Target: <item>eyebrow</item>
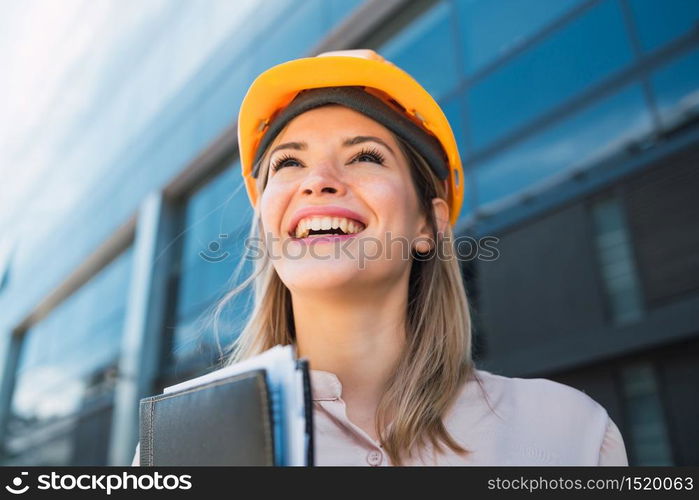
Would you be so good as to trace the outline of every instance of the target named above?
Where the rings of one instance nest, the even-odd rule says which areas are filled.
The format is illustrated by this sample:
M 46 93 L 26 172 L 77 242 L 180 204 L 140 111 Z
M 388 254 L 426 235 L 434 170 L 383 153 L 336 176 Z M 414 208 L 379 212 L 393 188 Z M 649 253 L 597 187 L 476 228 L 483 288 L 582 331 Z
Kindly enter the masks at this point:
M 353 138 L 344 138 L 342 145 L 345 147 L 358 144 L 365 142 L 374 142 L 378 143 L 382 145 L 387 149 L 395 156 L 395 152 L 393 150 L 385 141 L 378 137 L 374 136 L 357 136 Z
M 356 136 L 352 138 L 345 138 L 342 143 L 342 147 L 346 147 L 366 142 L 375 142 L 381 144 L 391 152 L 395 157 L 395 153 L 393 150 L 385 141 L 378 137 L 374 136 Z M 270 158 L 276 151 L 284 149 L 304 150 L 308 150 L 308 144 L 304 142 L 287 142 L 289 143 L 284 143 L 277 146 L 270 152 Z

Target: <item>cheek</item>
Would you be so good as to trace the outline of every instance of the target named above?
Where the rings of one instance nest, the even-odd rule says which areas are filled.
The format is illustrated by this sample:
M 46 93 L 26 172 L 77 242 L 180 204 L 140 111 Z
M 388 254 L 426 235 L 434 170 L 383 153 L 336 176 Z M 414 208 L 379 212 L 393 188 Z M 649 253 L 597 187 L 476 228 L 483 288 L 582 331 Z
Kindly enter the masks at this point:
M 291 194 L 290 190 L 281 185 L 269 183 L 265 189 L 260 199 L 260 213 L 263 225 L 265 231 L 276 234 L 280 227 L 285 210 L 288 205 Z
M 410 229 L 410 221 L 417 211 L 417 201 L 411 181 L 402 178 L 365 180 L 362 184 L 366 200 L 371 200 L 373 207 L 379 218 L 384 220 L 386 225 L 398 230 L 402 233 Z
M 352 182 L 354 189 L 368 200 L 371 200 L 374 205 L 392 206 L 397 208 L 405 206 L 406 190 L 407 186 L 399 174 L 393 173 L 389 175 L 375 175 L 364 173 L 353 176 Z

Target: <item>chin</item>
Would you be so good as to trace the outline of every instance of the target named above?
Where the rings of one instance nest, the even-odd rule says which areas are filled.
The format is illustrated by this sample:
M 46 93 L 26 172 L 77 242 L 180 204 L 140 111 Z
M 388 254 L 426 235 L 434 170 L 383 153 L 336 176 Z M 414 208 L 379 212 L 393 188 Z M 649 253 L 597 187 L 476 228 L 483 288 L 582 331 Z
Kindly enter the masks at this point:
M 347 259 L 332 259 L 324 260 L 310 258 L 294 261 L 288 261 L 274 267 L 283 283 L 292 291 L 315 291 L 345 288 L 350 284 L 356 286 L 366 279 L 370 273 L 368 269 L 361 269 L 356 261 Z

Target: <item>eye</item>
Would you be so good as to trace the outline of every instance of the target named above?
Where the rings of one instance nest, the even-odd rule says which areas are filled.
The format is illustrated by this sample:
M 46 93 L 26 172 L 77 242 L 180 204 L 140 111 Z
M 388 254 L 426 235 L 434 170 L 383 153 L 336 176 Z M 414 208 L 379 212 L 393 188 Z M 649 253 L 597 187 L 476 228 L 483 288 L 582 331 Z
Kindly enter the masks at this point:
M 364 149 L 355 156 L 352 161 L 367 161 L 383 165 L 385 160 L 384 155 L 375 148 L 371 148 L 369 149 Z
M 297 159 L 292 156 L 288 154 L 284 154 L 273 162 L 271 169 L 274 172 L 291 164 L 296 163 L 300 165 L 300 163 Z

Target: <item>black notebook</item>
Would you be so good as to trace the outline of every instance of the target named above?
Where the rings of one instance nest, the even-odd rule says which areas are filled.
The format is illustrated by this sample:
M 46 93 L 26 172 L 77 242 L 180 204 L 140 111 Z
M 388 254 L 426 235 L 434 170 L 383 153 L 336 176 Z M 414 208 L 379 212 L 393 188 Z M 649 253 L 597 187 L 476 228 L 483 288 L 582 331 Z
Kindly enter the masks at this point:
M 167 388 L 164 393 L 142 399 L 140 403 L 140 466 L 251 465 L 313 465 L 313 434 L 311 384 L 308 362 L 303 359 L 297 360 L 292 346 L 277 346 L 258 356 Z

